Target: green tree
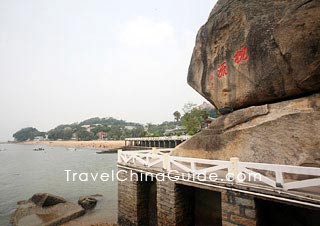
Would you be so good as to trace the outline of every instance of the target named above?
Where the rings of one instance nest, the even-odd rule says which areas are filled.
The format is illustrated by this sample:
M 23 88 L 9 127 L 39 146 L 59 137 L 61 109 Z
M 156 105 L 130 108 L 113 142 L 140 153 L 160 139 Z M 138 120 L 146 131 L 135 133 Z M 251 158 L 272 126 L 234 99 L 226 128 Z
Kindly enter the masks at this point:
M 199 131 L 200 131 L 202 122 L 203 122 L 207 119 L 209 115 L 208 111 L 199 109 L 195 107 L 194 108 L 186 112 L 182 118 L 182 125 L 186 130 L 189 135 L 193 135 Z
M 177 125 L 180 125 L 180 122 L 176 122 L 170 121 L 171 122 L 166 121 L 160 124 L 154 124 L 148 123 L 146 127 L 147 127 L 147 136 L 156 136 L 154 137 L 164 136 L 165 131 L 169 129 L 175 129 Z
M 78 130 L 77 129 L 79 126 L 76 124 L 72 124 L 70 125 L 60 125 L 53 129 L 48 132 L 48 138 L 51 140 L 56 140 L 60 139 L 65 140 L 70 140 L 74 132 Z
M 88 125 L 99 124 L 101 123 L 101 119 L 98 117 L 93 117 L 95 118 L 91 118 L 83 121 L 79 124 L 80 126 L 84 125 Z
M 78 138 L 78 140 L 84 141 L 93 140 L 94 138 L 94 134 L 89 132 L 84 128 L 81 127 L 76 133 L 76 134 Z
M 26 128 L 20 129 L 20 130 L 13 134 L 13 138 L 14 137 L 16 141 L 22 142 L 23 141 L 32 140 L 37 136 L 43 136 L 46 134 L 42 132 L 39 132 L 36 128 L 28 127 Z
M 70 140 L 73 134 L 73 131 L 71 127 L 67 127 L 63 129 L 62 134 L 62 139 L 65 140 Z
M 176 111 L 173 113 L 174 117 L 174 118 L 176 122 L 180 121 L 181 115 L 182 114 L 178 111 Z
M 119 140 L 125 138 L 123 133 L 124 131 L 122 127 L 117 125 L 118 126 L 114 125 L 116 126 L 112 126 L 107 136 L 107 137 L 115 140 Z

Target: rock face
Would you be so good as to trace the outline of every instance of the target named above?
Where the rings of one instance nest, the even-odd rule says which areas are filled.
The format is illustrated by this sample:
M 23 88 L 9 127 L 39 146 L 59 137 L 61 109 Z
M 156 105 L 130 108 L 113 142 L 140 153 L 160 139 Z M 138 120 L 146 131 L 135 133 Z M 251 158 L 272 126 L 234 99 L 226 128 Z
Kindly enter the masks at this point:
M 270 0 L 245 0 L 241 1 L 225 0 L 219 0 L 212 11 L 206 24 L 202 26 L 198 33 L 188 73 L 188 83 L 223 113 L 228 113 L 234 110 L 255 105 L 279 101 L 312 93 L 320 90 L 320 0 L 284 0 L 280 1 Z
M 78 203 L 80 205 L 85 209 L 87 210 L 92 209 L 96 206 L 97 202 L 97 199 L 95 197 L 91 196 L 83 196 L 79 198 Z
M 215 120 L 209 127 L 175 148 L 172 154 L 178 156 L 224 160 L 228 160 L 232 157 L 239 157 L 240 161 L 251 162 L 256 162 L 293 165 L 300 165 L 320 167 L 320 94 L 315 94 L 310 96 L 292 100 L 241 109 L 220 117 Z

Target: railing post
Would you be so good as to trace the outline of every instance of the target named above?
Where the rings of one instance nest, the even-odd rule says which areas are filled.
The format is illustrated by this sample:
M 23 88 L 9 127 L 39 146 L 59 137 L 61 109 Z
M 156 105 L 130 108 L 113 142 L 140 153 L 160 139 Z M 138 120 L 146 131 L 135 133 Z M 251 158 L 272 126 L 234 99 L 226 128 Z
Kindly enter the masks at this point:
M 118 156 L 118 161 L 116 162 L 120 163 L 121 161 L 122 149 L 118 149 L 117 158 Z
M 152 155 L 152 159 L 156 159 L 157 157 L 157 150 L 154 146 L 154 148 L 152 148 L 151 153 Z
M 170 155 L 167 153 L 166 152 L 163 156 L 163 169 L 167 171 L 170 171 L 171 170 L 170 163 Z
M 282 172 L 278 170 L 275 171 L 276 179 L 276 187 L 281 188 L 283 188 L 284 181 Z
M 235 157 L 231 157 L 233 158 L 230 158 L 230 164 L 228 168 L 228 173 L 233 175 L 234 176 L 234 180 L 236 183 L 240 182 L 242 182 L 238 180 L 239 170 L 239 158 Z
M 193 174 L 196 170 L 195 162 L 193 161 L 191 161 L 191 171 Z
M 150 161 L 149 156 L 147 153 L 146 158 L 146 162 L 145 166 L 149 167 L 149 159 Z

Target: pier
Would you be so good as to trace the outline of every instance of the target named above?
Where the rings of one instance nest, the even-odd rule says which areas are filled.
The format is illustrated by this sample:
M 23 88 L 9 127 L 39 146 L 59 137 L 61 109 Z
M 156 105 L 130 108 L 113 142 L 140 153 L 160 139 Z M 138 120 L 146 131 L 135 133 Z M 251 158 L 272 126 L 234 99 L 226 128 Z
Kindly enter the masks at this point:
M 221 225 L 225 226 L 244 225 L 293 225 L 302 219 L 306 225 L 319 225 L 320 203 L 320 168 L 248 162 L 241 162 L 236 156 L 227 161 L 180 157 L 170 155 L 171 149 L 154 149 L 150 151 L 135 151 L 127 152 L 118 150 L 118 165 L 120 180 L 118 185 L 119 199 L 119 210 L 118 221 L 119 225 Z M 258 180 L 252 180 L 248 177 L 242 178 L 234 175 L 260 175 Z M 128 175 L 134 173 L 137 180 L 128 180 Z M 216 181 L 209 177 L 211 173 L 216 173 Z
M 125 141 L 125 146 L 134 146 L 149 147 L 168 148 L 173 148 L 190 138 L 192 136 L 186 135 L 182 135 L 180 136 L 174 136 L 154 137 L 148 137 L 130 138 L 126 138 Z

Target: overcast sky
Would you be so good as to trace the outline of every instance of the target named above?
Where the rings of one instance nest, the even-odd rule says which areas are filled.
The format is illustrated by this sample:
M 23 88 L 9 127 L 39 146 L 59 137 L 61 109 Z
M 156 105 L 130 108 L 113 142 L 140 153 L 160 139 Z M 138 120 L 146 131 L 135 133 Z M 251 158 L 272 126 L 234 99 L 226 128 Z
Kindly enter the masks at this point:
M 210 0 L 98 0 L 1 0 L 0 4 L 0 119 L 0 140 L 12 139 L 12 134 L 23 127 L 33 126 L 42 131 L 46 131 L 60 124 L 78 122 L 91 117 L 110 117 L 143 123 L 151 122 L 156 123 L 173 119 L 172 113 L 176 110 L 180 110 L 185 102 L 201 103 L 205 100 L 186 83 L 187 72 L 197 31 L 206 21 L 216 1 Z

